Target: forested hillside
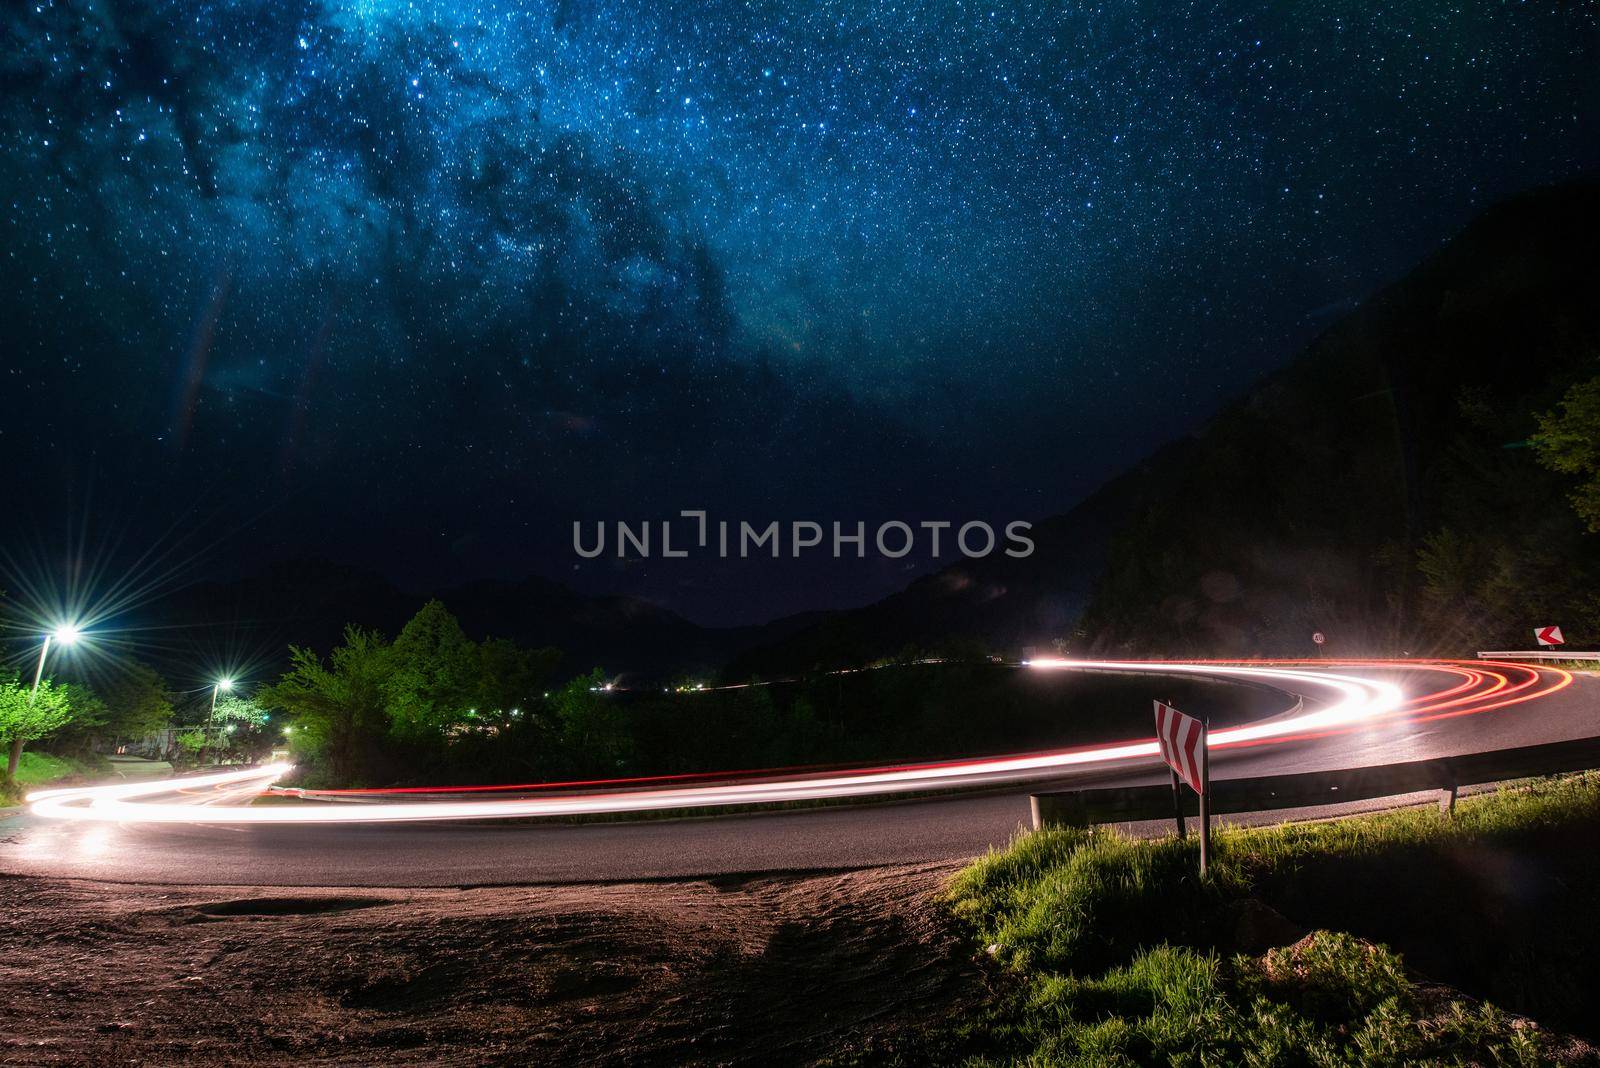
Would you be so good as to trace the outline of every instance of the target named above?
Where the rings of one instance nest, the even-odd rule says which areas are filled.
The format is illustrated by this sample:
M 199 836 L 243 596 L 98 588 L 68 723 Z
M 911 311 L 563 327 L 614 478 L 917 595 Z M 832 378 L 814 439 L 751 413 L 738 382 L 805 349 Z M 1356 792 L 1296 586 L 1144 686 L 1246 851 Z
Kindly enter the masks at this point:
M 1571 496 L 1583 487 L 1584 389 L 1600 370 L 1600 185 L 1581 184 L 1524 196 L 1486 212 L 1443 251 L 1330 330 L 1297 361 L 1221 414 L 1204 432 L 1148 472 L 1140 506 L 1113 540 L 1107 568 L 1078 630 L 1085 642 L 1104 650 L 1206 654 L 1309 652 L 1312 631 L 1326 632 L 1331 653 L 1462 653 L 1490 646 L 1528 647 L 1535 624 L 1561 623 L 1574 644 L 1600 640 L 1600 536 L 1588 531 Z M 1573 472 L 1557 472 L 1558 453 Z
M 738 661 L 735 672 L 772 674 L 871 659 L 957 640 L 1005 653 L 1057 648 L 1110 654 L 1311 655 L 1313 632 L 1326 634 L 1328 654 L 1467 654 L 1488 646 L 1528 647 L 1534 625 L 1561 623 L 1573 645 L 1600 643 L 1600 538 L 1585 522 L 1600 523 L 1600 257 L 1600 185 L 1589 181 L 1525 195 L 1486 212 L 1436 255 L 1336 324 L 1288 366 L 1257 384 L 1192 437 L 1171 443 L 1067 514 L 1040 522 L 1039 550 L 1027 560 L 961 562 L 868 609 L 842 614 Z

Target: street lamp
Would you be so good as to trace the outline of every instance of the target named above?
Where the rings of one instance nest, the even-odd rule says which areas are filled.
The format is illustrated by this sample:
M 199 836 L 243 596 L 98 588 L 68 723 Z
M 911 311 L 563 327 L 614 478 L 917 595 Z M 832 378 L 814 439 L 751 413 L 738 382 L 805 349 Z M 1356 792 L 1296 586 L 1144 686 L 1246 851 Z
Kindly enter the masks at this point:
M 231 692 L 235 683 L 228 677 L 224 677 L 215 681 L 213 689 L 213 698 L 211 704 L 211 714 L 214 720 L 215 710 L 220 692 Z
M 206 733 L 206 741 L 209 746 L 214 733 L 215 712 L 220 692 L 231 692 L 235 683 L 231 677 L 223 676 L 214 682 L 212 698 Z
M 81 632 L 79 626 L 72 622 L 65 622 L 60 624 L 44 636 L 30 698 L 30 706 L 36 697 L 41 681 L 47 655 L 52 642 L 64 647 L 73 645 L 78 639 Z

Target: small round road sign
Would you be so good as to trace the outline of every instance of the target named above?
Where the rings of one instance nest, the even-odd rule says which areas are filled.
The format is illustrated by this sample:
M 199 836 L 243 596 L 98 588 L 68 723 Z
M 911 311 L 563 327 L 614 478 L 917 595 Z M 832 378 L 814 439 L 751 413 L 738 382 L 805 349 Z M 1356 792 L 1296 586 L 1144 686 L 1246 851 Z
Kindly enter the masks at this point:
M 1321 631 L 1313 632 L 1312 639 L 1316 644 L 1321 645 L 1325 643 L 1326 639 L 1325 635 Z

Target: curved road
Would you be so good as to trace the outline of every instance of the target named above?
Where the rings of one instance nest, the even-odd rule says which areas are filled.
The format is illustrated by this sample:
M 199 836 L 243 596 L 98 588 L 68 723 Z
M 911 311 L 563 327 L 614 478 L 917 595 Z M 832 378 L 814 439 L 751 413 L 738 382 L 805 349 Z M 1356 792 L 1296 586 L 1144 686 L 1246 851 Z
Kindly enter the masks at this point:
M 156 883 L 270 886 L 449 886 L 707 877 L 963 859 L 1005 844 L 1029 818 L 1028 793 L 1043 781 L 1124 784 L 1164 781 L 1165 771 L 1143 757 L 995 777 L 985 791 L 929 799 L 731 816 L 604 823 L 412 822 L 385 824 L 242 824 L 230 822 L 226 809 L 259 793 L 262 782 L 240 783 L 176 797 L 188 805 L 216 806 L 217 822 L 150 823 L 142 820 L 58 819 L 19 809 L 0 815 L 0 872 Z M 1419 663 L 1297 664 L 1295 671 L 1346 672 L 1399 687 L 1399 707 L 1356 723 L 1281 737 L 1247 738 L 1214 748 L 1213 767 L 1217 779 L 1362 766 L 1508 748 L 1600 734 L 1600 676 L 1494 663 Z M 1304 695 L 1308 711 L 1327 700 L 1311 686 L 1285 689 L 1290 699 Z M 1195 672 L 1197 665 L 1172 665 L 1173 670 Z

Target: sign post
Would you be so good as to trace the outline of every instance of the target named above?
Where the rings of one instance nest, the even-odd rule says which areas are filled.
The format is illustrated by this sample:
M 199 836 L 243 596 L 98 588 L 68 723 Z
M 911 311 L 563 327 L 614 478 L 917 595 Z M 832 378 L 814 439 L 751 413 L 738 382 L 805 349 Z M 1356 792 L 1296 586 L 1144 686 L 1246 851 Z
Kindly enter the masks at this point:
M 1180 778 L 1175 770 L 1171 774 L 1176 832 L 1178 839 L 1186 839 L 1186 823 L 1182 805 Z
M 1180 840 L 1186 838 L 1186 820 L 1183 808 L 1181 792 L 1181 780 L 1178 773 L 1174 767 L 1171 771 L 1171 780 L 1175 823 L 1177 836 Z M 1157 702 L 1158 730 L 1160 725 L 1160 712 L 1161 702 Z M 1174 707 L 1169 699 L 1166 704 L 1169 708 Z
M 1201 742 L 1199 748 L 1199 755 L 1202 785 L 1199 794 L 1200 843 L 1199 872 L 1202 879 L 1206 877 L 1209 869 L 1211 849 L 1210 790 L 1208 737 L 1209 723 L 1202 723 Z
M 1157 700 L 1154 704 L 1158 747 L 1163 759 L 1172 770 L 1176 816 L 1180 838 L 1185 835 L 1180 796 L 1180 779 L 1199 795 L 1200 838 L 1200 873 L 1203 877 L 1208 873 L 1210 857 L 1208 726 L 1205 722 L 1182 713 L 1168 703 Z

